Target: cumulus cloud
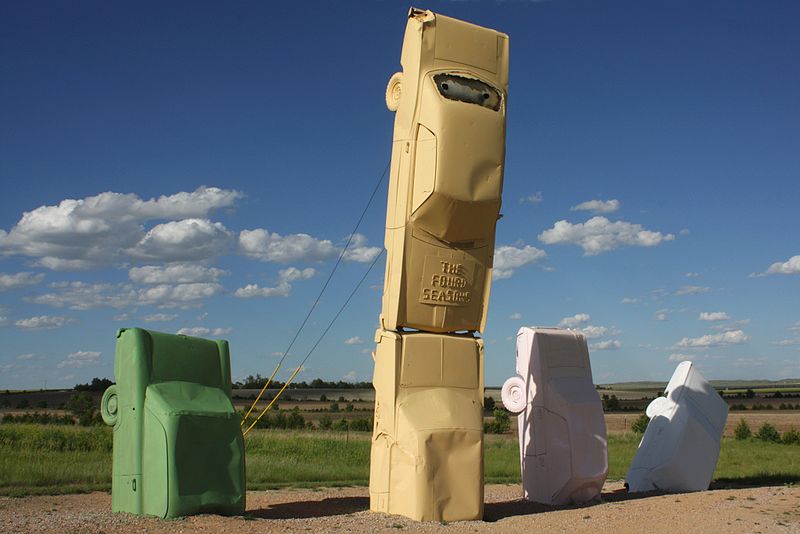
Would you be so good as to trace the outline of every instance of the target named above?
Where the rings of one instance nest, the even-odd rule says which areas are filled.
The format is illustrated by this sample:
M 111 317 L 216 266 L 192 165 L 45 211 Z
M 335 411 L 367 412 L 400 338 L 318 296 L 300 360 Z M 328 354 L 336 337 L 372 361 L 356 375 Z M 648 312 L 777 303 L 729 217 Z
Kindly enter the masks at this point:
M 592 350 L 602 351 L 603 350 L 616 350 L 620 349 L 622 345 L 619 340 L 605 340 L 589 345 L 589 349 Z
M 342 376 L 342 380 L 346 382 L 356 382 L 358 379 L 358 375 L 356 371 L 352 370 Z
M 701 321 L 725 321 L 730 319 L 730 316 L 725 312 L 701 312 L 698 319 Z
M 273 287 L 261 287 L 256 284 L 249 284 L 235 291 L 234 296 L 241 298 L 288 296 L 291 292 L 292 288 L 291 282 L 312 278 L 316 273 L 315 269 L 311 268 L 307 268 L 301 270 L 294 267 L 290 267 L 279 271 L 278 284 Z
M 167 322 L 175 320 L 179 316 L 176 314 L 169 314 L 159 313 L 155 314 L 147 315 L 143 317 L 143 321 L 148 323 L 157 322 Z
M 693 285 L 687 285 L 683 286 L 676 291 L 675 295 L 678 296 L 694 295 L 707 293 L 711 291 L 710 287 L 701 286 Z
M 709 328 L 715 330 L 728 331 L 741 329 L 743 327 L 747 325 L 751 322 L 750 319 L 743 319 L 741 320 L 731 321 L 727 323 L 723 324 L 709 325 Z
M 800 338 L 796 339 L 786 339 L 772 342 L 773 345 L 786 347 L 787 346 L 791 346 L 800 345 Z
M 95 351 L 78 351 L 70 354 L 63 360 L 57 364 L 57 368 L 61 369 L 64 368 L 81 368 L 97 363 L 101 355 L 101 352 Z
M 800 274 L 800 255 L 796 255 L 783 262 L 778 262 L 774 263 L 766 270 L 765 274 L 769 275 L 776 274 Z
M 596 216 L 583 223 L 573 224 L 565 220 L 557 221 L 553 227 L 539 234 L 538 239 L 546 244 L 572 244 L 581 246 L 587 256 L 596 255 L 613 250 L 622 246 L 637 246 L 650 247 L 658 245 L 664 241 L 670 241 L 674 239 L 674 235 L 646 230 L 640 225 L 622 221 L 612 222 L 603 216 Z
M 525 196 L 520 198 L 520 204 L 540 204 L 543 200 L 543 196 L 541 191 L 540 191 L 533 194 Z
M 492 278 L 496 280 L 509 278 L 514 275 L 515 270 L 530 263 L 534 263 L 546 257 L 546 253 L 542 250 L 532 246 L 528 245 L 521 247 L 517 247 L 506 245 L 495 248 Z
M 691 361 L 703 358 L 703 356 L 689 354 L 677 353 L 672 353 L 668 358 L 669 361 L 679 362 L 686 361 Z
M 58 308 L 65 307 L 77 310 L 85 310 L 99 308 L 111 308 L 120 309 L 144 305 L 153 305 L 161 307 L 191 307 L 198 304 L 203 300 L 223 292 L 223 287 L 217 283 L 204 282 L 181 284 L 158 284 L 140 288 L 127 284 L 88 283 L 79 281 L 61 282 L 50 284 L 51 292 L 26 298 L 28 302 L 47 305 Z
M 168 262 L 185 261 L 198 261 L 211 259 L 228 251 L 233 241 L 233 235 L 219 222 L 214 223 L 206 219 L 199 219 L 195 218 L 169 222 L 157 225 L 150 230 L 137 244 L 126 251 L 132 257 L 149 261 L 164 261 Z
M 228 274 L 225 270 L 211 267 L 207 267 L 197 264 L 180 263 L 161 266 L 151 265 L 131 268 L 128 273 L 131 281 L 143 284 L 170 284 L 187 283 L 210 282 L 217 282 L 221 276 Z
M 354 234 L 348 247 L 343 256 L 343 260 L 364 263 L 372 262 L 383 250 L 379 247 L 371 247 L 367 246 L 367 237 L 361 234 Z
M 21 272 L 13 274 L 0 273 L 0 292 L 25 286 L 35 285 L 40 283 L 44 277 L 44 273 Z
M 363 340 L 358 336 L 354 336 L 344 340 L 344 344 L 349 345 L 358 345 L 363 343 Z
M 657 310 L 654 314 L 654 319 L 658 321 L 666 321 L 668 318 L 668 310 L 664 309 L 660 309 L 662 310 Z
M 63 316 L 52 316 L 42 315 L 18 320 L 13 324 L 20 329 L 32 330 L 49 329 L 58 328 L 74 321 L 74 319 Z
M 579 331 L 584 334 L 587 339 L 593 339 L 598 338 L 604 336 L 608 332 L 608 328 L 601 326 L 588 325 L 579 329 Z
M 199 326 L 194 327 L 187 327 L 179 329 L 176 334 L 196 337 L 209 336 L 221 336 L 229 334 L 232 330 L 232 328 L 211 328 Z
M 192 192 L 182 192 L 145 201 L 134 194 L 107 192 L 81 199 L 65 199 L 57 205 L 43 206 L 25 213 L 9 232 L 0 230 L 0 255 L 19 255 L 35 258 L 36 265 L 55 270 L 81 270 L 111 264 L 127 257 L 125 251 L 152 253 L 166 230 L 162 228 L 145 243 L 140 242 L 147 237 L 143 224 L 151 220 L 204 219 L 214 210 L 232 206 L 243 195 L 236 191 L 203 186 Z
M 675 345 L 678 347 L 686 348 L 707 347 L 743 344 L 747 342 L 750 338 L 741 330 L 736 330 L 715 334 L 709 334 L 696 338 L 689 338 L 685 337 Z
M 590 315 L 585 313 L 579 313 L 569 317 L 562 318 L 558 325 L 558 326 L 568 328 L 574 328 L 579 326 L 587 322 L 591 319 Z
M 570 208 L 571 211 L 591 211 L 595 213 L 611 213 L 615 212 L 619 209 L 621 204 L 619 200 L 615 199 L 611 199 L 609 200 L 592 200 L 583 202 Z
M 304 233 L 284 235 L 272 233 L 265 229 L 260 228 L 252 230 L 244 230 L 239 234 L 238 247 L 240 253 L 251 258 L 266 262 L 282 263 L 297 262 L 315 262 L 322 261 L 336 257 L 341 253 L 342 247 L 336 246 L 329 240 L 319 239 Z M 367 238 L 361 234 L 354 234 L 343 259 L 347 261 L 366 263 L 371 262 L 381 251 L 380 247 L 367 247 Z

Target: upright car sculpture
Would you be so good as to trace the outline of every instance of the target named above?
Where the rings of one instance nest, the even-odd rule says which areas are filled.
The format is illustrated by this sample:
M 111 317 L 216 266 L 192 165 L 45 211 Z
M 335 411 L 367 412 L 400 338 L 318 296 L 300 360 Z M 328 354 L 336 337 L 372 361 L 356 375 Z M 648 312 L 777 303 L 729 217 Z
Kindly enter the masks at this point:
M 500 209 L 505 149 L 505 121 L 508 79 L 508 37 L 501 33 L 423 10 L 410 9 L 401 56 L 402 72 L 391 77 L 385 99 L 390 110 L 396 111 L 385 237 L 387 260 L 380 327 L 376 334 L 374 384 L 376 391 L 375 421 L 370 466 L 370 509 L 422 520 L 465 520 L 483 517 L 483 342 L 476 334 L 485 328 L 496 227 Z

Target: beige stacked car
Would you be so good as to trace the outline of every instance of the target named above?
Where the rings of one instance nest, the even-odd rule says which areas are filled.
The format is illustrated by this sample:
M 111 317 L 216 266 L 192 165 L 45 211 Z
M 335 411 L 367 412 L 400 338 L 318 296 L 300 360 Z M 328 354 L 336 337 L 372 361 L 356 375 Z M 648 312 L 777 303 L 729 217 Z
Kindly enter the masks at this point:
M 380 327 L 376 334 L 374 385 L 376 389 L 375 425 L 371 457 L 370 488 L 371 509 L 421 520 L 465 520 L 483 517 L 483 342 L 477 335 L 485 326 L 490 286 L 496 224 L 500 211 L 505 151 L 505 121 L 508 78 L 508 36 L 498 32 L 425 11 L 411 9 L 401 55 L 402 72 L 391 77 L 386 96 L 388 108 L 396 112 L 386 225 L 385 245 L 388 252 Z

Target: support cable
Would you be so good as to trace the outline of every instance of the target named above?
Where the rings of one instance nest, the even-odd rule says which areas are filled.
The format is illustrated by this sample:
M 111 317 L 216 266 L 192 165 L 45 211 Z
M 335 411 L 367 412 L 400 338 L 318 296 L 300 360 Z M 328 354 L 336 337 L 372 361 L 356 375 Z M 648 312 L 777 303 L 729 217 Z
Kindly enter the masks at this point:
M 384 253 L 386 249 L 382 249 L 380 254 L 377 255 L 371 264 L 327 326 L 307 354 L 281 389 L 267 406 L 244 432 L 244 437 L 249 432 L 268 411 L 301 370 L 303 366 L 323 339 L 349 303 L 371 271 L 374 266 Z
M 391 160 L 384 169 L 373 189 L 368 201 L 348 238 L 346 243 L 338 257 L 335 264 L 323 286 L 315 300 L 282 356 L 276 367 L 241 421 L 240 426 L 244 426 L 249 416 L 257 405 L 266 390 L 281 367 L 286 357 L 306 325 L 310 317 L 321 299 L 333 276 L 339 266 L 361 223 L 388 171 L 391 163 Z

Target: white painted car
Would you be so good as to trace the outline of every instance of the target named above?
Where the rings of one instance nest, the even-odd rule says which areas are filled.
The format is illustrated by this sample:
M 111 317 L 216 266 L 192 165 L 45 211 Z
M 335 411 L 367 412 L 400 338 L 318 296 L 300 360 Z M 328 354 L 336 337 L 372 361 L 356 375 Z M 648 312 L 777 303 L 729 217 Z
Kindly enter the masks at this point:
M 608 472 L 606 429 L 601 401 L 593 383 L 588 350 L 584 334 L 568 329 L 522 327 L 517 334 L 516 376 L 509 378 L 502 388 L 502 402 L 508 410 L 518 415 L 520 454 L 523 491 L 525 499 L 546 504 L 582 503 L 599 497 Z
M 673 492 L 701 491 L 708 489 L 718 460 L 721 439 L 728 415 L 728 405 L 689 360 L 678 365 L 666 388 L 664 397 L 660 397 L 651 402 L 646 413 L 651 418 L 626 477 L 626 484 L 630 493 L 657 490 Z

